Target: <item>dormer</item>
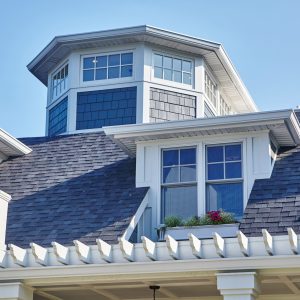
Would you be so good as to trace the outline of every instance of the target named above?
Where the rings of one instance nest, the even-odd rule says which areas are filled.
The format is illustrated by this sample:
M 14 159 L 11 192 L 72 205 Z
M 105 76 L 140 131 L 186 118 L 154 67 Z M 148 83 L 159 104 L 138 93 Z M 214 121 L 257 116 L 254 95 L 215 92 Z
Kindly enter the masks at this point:
M 47 101 L 46 135 L 53 135 L 98 129 L 106 126 L 182 120 L 240 113 L 256 112 L 257 108 L 224 50 L 221 44 L 216 43 L 148 26 L 139 26 L 134 27 L 55 37 L 27 67 L 48 88 Z

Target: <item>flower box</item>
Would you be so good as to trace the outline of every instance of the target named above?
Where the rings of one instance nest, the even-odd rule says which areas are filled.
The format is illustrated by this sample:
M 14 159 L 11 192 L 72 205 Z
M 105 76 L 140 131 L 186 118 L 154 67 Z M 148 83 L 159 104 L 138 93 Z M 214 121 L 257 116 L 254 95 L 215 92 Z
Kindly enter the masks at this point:
M 165 227 L 161 226 L 159 230 L 159 241 L 165 240 L 165 235 L 169 235 L 177 240 L 187 240 L 190 233 L 191 233 L 200 239 L 207 239 L 212 238 L 214 232 L 217 232 L 221 237 L 225 238 L 232 237 L 236 237 L 239 229 L 239 223 L 235 223 L 231 224 L 208 225 L 187 227 L 183 226 L 173 227 Z

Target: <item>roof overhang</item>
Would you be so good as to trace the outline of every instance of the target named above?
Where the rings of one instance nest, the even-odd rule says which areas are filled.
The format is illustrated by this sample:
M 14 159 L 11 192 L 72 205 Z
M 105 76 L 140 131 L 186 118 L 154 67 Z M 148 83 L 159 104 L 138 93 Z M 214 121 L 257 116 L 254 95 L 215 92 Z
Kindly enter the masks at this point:
M 300 144 L 300 124 L 293 110 L 284 110 L 243 114 L 220 117 L 206 118 L 178 121 L 173 121 L 158 123 L 139 124 L 105 127 L 104 128 L 105 133 L 110 137 L 131 155 L 135 155 L 136 149 L 136 143 L 144 141 L 151 141 L 163 139 L 167 139 L 187 137 L 204 136 L 210 136 L 220 134 L 226 134 L 252 132 L 258 132 L 264 130 L 269 130 L 277 141 L 280 146 L 294 146 Z
M 0 162 L 8 158 L 9 157 L 15 157 L 24 155 L 30 153 L 32 150 L 28 147 L 12 136 L 2 129 L 0 127 Z
M 231 99 L 233 105 L 237 105 L 239 113 L 259 111 L 221 44 L 160 29 L 150 26 L 144 25 L 133 27 L 70 35 L 58 36 L 53 39 L 27 66 L 30 72 L 40 80 L 43 84 L 47 85 L 48 74 L 58 63 L 69 55 L 73 51 L 90 48 L 105 47 L 140 42 L 144 42 L 177 50 L 203 56 L 221 84 L 225 94 Z

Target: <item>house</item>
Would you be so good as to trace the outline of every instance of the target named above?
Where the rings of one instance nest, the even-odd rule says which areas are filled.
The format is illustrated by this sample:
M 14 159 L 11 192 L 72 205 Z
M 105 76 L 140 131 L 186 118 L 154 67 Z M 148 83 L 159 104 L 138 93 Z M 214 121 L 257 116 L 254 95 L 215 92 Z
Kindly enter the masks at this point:
M 293 109 L 260 112 L 222 46 L 216 43 L 148 26 L 135 27 L 55 37 L 28 65 L 29 71 L 47 87 L 46 129 L 44 137 L 24 138 L 16 139 L 4 131 L 0 130 L 0 299 L 41 300 L 97 299 L 110 300 L 172 299 L 237 300 L 300 299 L 300 271 L 299 244 L 300 222 L 300 135 L 299 112 Z M 163 226 L 168 218 L 197 221 L 208 212 L 221 210 L 233 214 L 236 222 L 231 224 L 192 226 Z

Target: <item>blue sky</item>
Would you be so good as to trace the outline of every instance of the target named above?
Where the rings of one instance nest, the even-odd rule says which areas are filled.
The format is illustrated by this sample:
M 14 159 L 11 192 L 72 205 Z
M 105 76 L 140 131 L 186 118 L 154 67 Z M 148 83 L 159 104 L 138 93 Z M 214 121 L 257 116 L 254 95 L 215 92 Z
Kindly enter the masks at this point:
M 220 1 L 214 0 L 154 0 L 148 1 L 134 0 L 86 1 L 72 0 L 25 0 L 2 0 L 1 4 L 0 17 L 0 35 L 1 39 L 0 56 L 1 61 L 0 76 L 0 127 L 17 137 L 44 135 L 45 122 L 46 88 L 25 67 L 54 36 L 59 35 L 146 24 L 222 43 L 254 99 L 261 110 L 270 110 L 295 107 L 300 104 L 298 93 L 300 85 L 300 0 L 253 0 L 249 1 L 233 0 Z

